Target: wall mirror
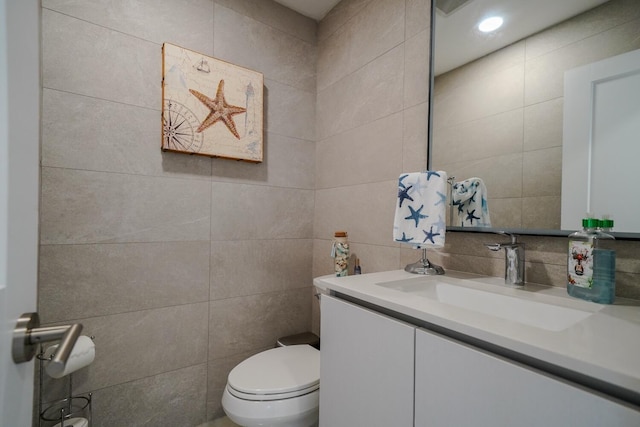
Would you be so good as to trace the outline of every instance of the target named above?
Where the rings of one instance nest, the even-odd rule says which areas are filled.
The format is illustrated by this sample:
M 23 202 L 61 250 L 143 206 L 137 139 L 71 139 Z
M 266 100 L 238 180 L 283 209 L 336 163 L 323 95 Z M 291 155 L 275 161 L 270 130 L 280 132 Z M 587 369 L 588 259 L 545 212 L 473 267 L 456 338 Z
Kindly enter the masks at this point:
M 563 152 L 564 72 L 640 48 L 640 4 L 635 0 L 434 0 L 432 20 L 432 82 L 428 168 L 432 170 L 445 170 L 458 181 L 479 176 L 486 185 L 491 222 L 490 229 L 461 228 L 450 215 L 447 231 L 484 231 L 507 230 L 521 234 L 564 235 L 580 226 L 579 217 L 572 228 L 561 226 Z M 479 21 L 492 16 L 502 16 L 503 26 L 492 32 L 484 33 L 477 29 Z M 615 234 L 627 238 L 640 238 L 640 221 L 638 228 Z M 614 206 L 592 208 L 595 215 L 615 214 Z

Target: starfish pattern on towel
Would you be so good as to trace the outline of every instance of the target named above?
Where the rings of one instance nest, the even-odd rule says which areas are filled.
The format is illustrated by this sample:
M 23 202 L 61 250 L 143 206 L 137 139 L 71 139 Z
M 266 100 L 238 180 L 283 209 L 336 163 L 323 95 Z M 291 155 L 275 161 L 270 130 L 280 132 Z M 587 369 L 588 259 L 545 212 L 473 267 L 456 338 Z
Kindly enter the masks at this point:
M 417 228 L 420 220 L 423 219 L 428 218 L 428 215 L 423 215 L 421 212 L 425 205 L 421 205 L 417 210 L 412 207 L 413 206 L 408 206 L 409 209 L 411 213 L 409 216 L 404 218 L 406 220 L 414 220 L 416 228 Z
M 429 181 L 432 176 L 440 177 L 441 176 L 438 172 L 434 171 L 426 171 L 427 177 L 427 181 Z
M 480 218 L 481 217 L 477 217 L 473 214 L 475 213 L 475 209 L 470 212 L 467 209 L 467 215 L 466 220 L 469 220 L 471 224 L 472 226 L 473 224 L 473 220 L 479 220 Z
M 415 201 L 412 197 L 408 195 L 409 190 L 413 187 L 409 185 L 409 187 L 402 189 L 399 188 L 398 192 L 399 206 L 402 207 L 402 204 L 405 199 L 407 199 L 411 201 Z
M 413 238 L 407 238 L 406 234 L 407 233 L 403 232 L 402 237 L 401 239 L 396 239 L 396 241 L 401 242 L 408 243 L 415 239 Z
M 246 108 L 231 105 L 227 103 L 224 97 L 224 80 L 220 80 L 216 93 L 216 97 L 212 99 L 205 95 L 193 89 L 189 89 L 189 92 L 195 96 L 199 100 L 208 108 L 210 109 L 210 113 L 200 125 L 197 130 L 197 132 L 201 132 L 219 121 L 223 122 L 231 133 L 238 139 L 240 139 L 240 137 L 233 120 L 233 115 L 240 114 L 246 112 Z
M 431 243 L 435 243 L 434 238 L 435 237 L 441 234 L 439 233 L 434 233 L 433 230 L 433 226 L 431 226 L 430 229 L 430 231 L 428 232 L 424 230 L 423 231 L 426 237 L 425 238 L 422 243 L 426 243 L 428 239 L 429 241 L 430 239 Z
M 410 175 L 406 174 L 399 177 L 399 187 L 405 189 L 406 187 L 402 181 Z

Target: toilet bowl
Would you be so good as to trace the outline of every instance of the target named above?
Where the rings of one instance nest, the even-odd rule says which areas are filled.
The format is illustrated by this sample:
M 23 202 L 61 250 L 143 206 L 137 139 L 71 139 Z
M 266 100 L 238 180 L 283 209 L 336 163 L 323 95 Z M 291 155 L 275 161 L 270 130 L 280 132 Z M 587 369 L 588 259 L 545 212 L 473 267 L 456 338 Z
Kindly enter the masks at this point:
M 263 426 L 286 427 L 306 427 L 317 426 L 319 405 L 320 351 L 309 345 L 304 344 L 279 347 L 261 352 L 245 360 L 231 370 L 222 398 L 222 406 L 228 417 L 235 423 L 245 427 Z

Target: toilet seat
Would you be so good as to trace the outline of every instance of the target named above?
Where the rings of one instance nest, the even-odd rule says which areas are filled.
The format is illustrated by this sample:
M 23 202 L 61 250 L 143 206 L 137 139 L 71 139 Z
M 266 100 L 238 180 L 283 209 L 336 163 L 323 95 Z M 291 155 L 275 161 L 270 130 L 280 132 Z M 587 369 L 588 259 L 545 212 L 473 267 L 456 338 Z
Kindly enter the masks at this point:
M 320 351 L 308 345 L 294 345 L 271 349 L 250 357 L 233 368 L 228 377 L 227 390 L 234 396 L 241 399 L 253 401 L 264 401 L 288 399 L 314 392 L 319 389 L 320 369 Z

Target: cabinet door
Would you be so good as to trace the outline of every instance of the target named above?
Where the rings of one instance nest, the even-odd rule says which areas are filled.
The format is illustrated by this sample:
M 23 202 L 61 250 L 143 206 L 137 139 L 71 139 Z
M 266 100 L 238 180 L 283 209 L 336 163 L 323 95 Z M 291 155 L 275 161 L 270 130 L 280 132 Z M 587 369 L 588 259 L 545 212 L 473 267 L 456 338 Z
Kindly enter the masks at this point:
M 415 427 L 463 426 L 486 427 L 506 426 L 557 427 L 578 426 L 640 426 L 640 412 L 561 379 L 431 332 L 418 329 L 416 333 L 416 358 Z
M 321 304 L 321 369 L 320 392 L 320 427 L 382 426 L 405 427 L 413 426 L 414 344 L 415 327 L 374 312 L 326 295 L 322 295 Z

